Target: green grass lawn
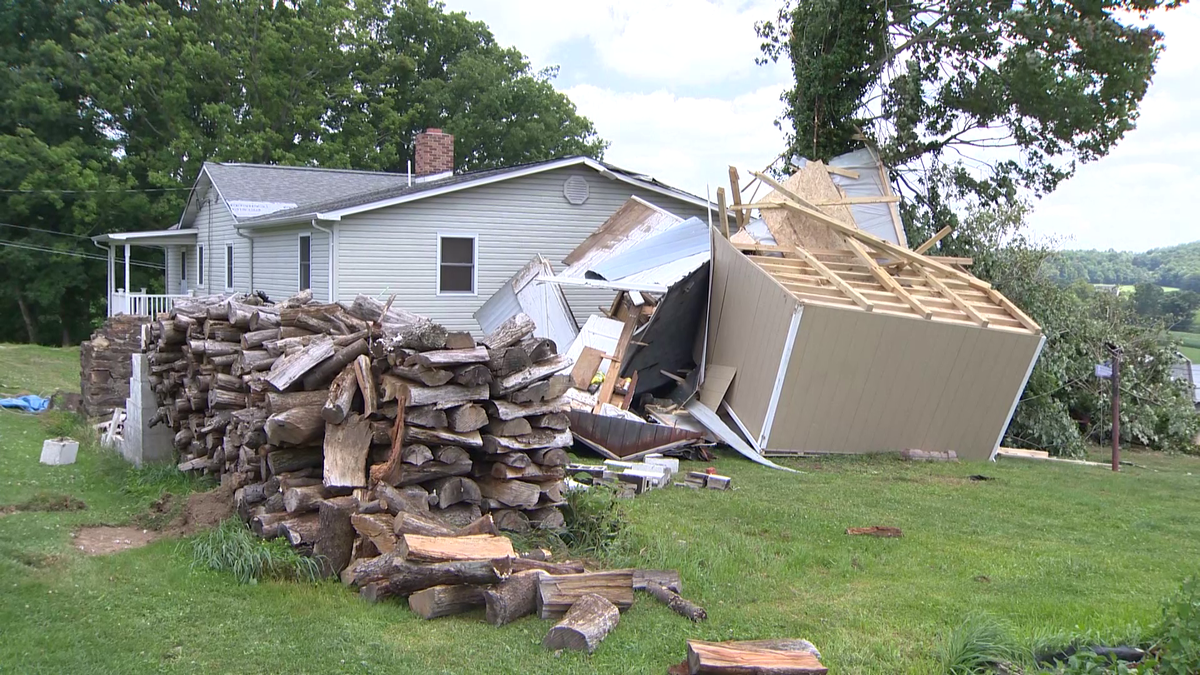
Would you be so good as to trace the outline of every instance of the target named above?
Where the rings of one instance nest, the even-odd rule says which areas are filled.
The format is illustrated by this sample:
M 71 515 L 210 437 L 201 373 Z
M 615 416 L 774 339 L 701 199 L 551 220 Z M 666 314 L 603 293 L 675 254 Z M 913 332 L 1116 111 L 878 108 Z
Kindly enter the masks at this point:
M 1200 566 L 1200 458 L 1127 453 L 1140 466 L 1116 474 L 1100 468 L 1006 459 L 997 464 L 907 464 L 892 458 L 838 458 L 789 461 L 804 474 L 779 473 L 731 456 L 719 458 L 714 465 L 735 479 L 733 492 L 660 489 L 627 503 L 628 530 L 609 564 L 678 568 L 688 597 L 708 608 L 709 621 L 693 625 L 642 594 L 594 655 L 546 653 L 539 644 L 552 622 L 529 617 L 497 630 L 483 623 L 481 612 L 423 623 L 402 604 L 369 605 L 336 582 L 239 585 L 227 574 L 191 569 L 188 549 L 171 539 L 106 557 L 86 557 L 71 547 L 71 532 L 82 525 L 135 523 L 163 487 L 179 490 L 191 487 L 158 471 L 131 472 L 91 445 L 72 467 L 40 467 L 39 446 L 55 420 L 0 411 L 0 507 L 46 492 L 70 494 L 88 503 L 87 511 L 19 512 L 0 518 L 0 673 L 312 672 L 319 673 L 661 673 L 684 657 L 687 638 L 718 640 L 797 636 L 814 641 L 834 673 L 936 673 L 940 637 L 970 615 L 983 614 L 1008 622 L 1022 635 L 1092 632 L 1113 638 L 1135 634 L 1158 619 L 1160 601 Z M 77 351 L 0 348 L 0 373 L 9 378 L 16 358 L 42 363 L 21 380 L 32 390 L 58 387 L 77 362 Z M 847 537 L 847 526 L 888 525 L 904 529 L 900 539 Z M 983 474 L 995 480 L 971 482 L 970 474 Z

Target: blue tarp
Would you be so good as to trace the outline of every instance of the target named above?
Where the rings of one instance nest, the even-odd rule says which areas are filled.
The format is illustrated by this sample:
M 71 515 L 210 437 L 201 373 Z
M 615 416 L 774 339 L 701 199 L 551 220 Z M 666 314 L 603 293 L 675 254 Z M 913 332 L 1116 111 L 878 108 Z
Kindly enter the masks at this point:
M 13 398 L 6 398 L 0 399 L 0 407 L 15 409 L 27 412 L 36 413 L 43 411 L 49 408 L 50 403 L 49 399 L 34 395 L 26 395 Z

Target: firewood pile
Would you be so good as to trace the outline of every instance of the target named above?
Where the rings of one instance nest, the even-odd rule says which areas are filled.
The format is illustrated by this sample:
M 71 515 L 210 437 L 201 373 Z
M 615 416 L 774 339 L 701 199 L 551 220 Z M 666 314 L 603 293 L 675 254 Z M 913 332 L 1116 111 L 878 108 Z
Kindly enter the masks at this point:
M 282 536 L 309 553 L 324 533 L 319 506 L 328 500 L 363 515 L 397 514 L 401 505 L 425 526 L 424 534 L 456 531 L 487 516 L 498 529 L 517 532 L 562 526 L 563 480 L 571 438 L 563 394 L 569 377 L 556 374 L 570 363 L 552 341 L 531 337 L 535 327 L 528 316 L 519 313 L 478 344 L 469 334 L 451 332 L 427 319 L 361 295 L 352 303 L 316 304 L 307 291 L 276 305 L 254 296 L 212 296 L 178 306 L 151 324 L 151 382 L 160 405 L 155 421 L 170 425 L 182 470 L 214 474 L 232 488 L 238 513 L 263 537 Z M 361 557 L 373 553 L 369 538 L 354 543 Z

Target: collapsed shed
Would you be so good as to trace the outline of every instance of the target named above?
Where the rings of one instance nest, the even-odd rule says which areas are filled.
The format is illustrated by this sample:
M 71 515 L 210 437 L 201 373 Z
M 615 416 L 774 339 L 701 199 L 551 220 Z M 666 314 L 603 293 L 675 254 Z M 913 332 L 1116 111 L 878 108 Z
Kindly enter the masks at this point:
M 953 450 L 966 459 L 988 459 L 994 455 L 1044 341 L 1039 326 L 987 283 L 954 266 L 949 260 L 923 255 L 857 228 L 847 207 L 857 203 L 889 204 L 895 197 L 848 198 L 823 172 L 834 171 L 815 161 L 801 170 L 810 191 L 798 193 L 798 179 L 782 184 L 762 174 L 755 175 L 775 190 L 759 203 L 734 207 L 742 211 L 760 210 L 776 244 L 747 243 L 746 237 L 727 238 L 712 230 L 712 279 L 705 365 L 707 372 L 718 366 L 734 372 L 721 406 L 764 455 L 816 453 L 882 453 L 914 448 L 939 451 Z

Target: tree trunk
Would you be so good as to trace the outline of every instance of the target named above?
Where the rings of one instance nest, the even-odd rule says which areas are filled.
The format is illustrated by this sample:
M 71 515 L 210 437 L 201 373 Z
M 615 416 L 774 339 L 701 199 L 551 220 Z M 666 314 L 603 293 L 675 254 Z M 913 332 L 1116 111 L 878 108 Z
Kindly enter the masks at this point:
M 484 588 L 479 585 L 439 585 L 416 592 L 409 596 L 409 606 L 419 616 L 424 619 L 432 619 L 462 613 L 484 605 Z
M 545 573 L 540 570 L 528 570 L 520 572 L 516 572 L 495 587 L 484 591 L 483 595 L 486 608 L 486 622 L 497 627 L 505 625 L 517 619 L 534 613 L 536 609 L 537 586 L 539 577 Z
M 543 647 L 551 650 L 568 649 L 592 653 L 604 638 L 619 622 L 620 612 L 616 606 L 601 595 L 589 593 L 581 596 L 559 622 L 548 632 L 543 641 Z

